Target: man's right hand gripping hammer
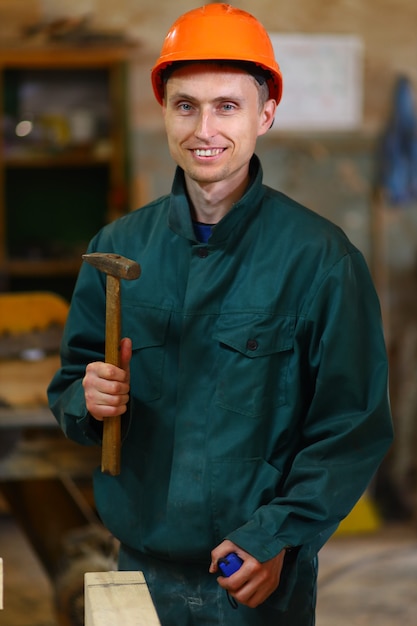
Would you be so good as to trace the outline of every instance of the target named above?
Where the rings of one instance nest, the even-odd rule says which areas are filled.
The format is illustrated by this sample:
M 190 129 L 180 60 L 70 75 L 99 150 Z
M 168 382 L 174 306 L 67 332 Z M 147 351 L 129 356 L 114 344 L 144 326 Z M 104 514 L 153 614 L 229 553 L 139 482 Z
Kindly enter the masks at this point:
M 120 280 L 135 280 L 140 276 L 141 270 L 139 264 L 134 261 L 113 253 L 93 253 L 83 255 L 82 259 L 106 274 L 106 325 L 105 348 L 105 362 L 120 367 L 120 354 L 119 349 L 121 336 L 121 307 Z M 105 417 L 103 421 L 103 434 L 101 472 L 114 476 L 120 473 L 121 422 L 120 414 L 116 416 Z

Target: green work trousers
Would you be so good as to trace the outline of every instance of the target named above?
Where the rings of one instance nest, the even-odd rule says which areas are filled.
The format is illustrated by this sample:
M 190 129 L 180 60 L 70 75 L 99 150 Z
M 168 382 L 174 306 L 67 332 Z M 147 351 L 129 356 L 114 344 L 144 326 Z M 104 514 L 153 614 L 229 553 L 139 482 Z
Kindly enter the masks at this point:
M 120 549 L 119 562 L 119 570 L 130 571 L 142 571 L 144 575 L 162 626 L 314 626 L 315 620 L 317 561 L 306 563 L 300 569 L 300 575 L 289 599 L 287 610 L 283 611 L 277 609 L 274 603 L 275 592 L 265 603 L 253 610 L 238 603 L 238 608 L 233 608 L 225 591 L 217 583 L 217 576 L 208 573 L 209 564 L 182 564 L 164 561 L 139 553 L 122 545 Z

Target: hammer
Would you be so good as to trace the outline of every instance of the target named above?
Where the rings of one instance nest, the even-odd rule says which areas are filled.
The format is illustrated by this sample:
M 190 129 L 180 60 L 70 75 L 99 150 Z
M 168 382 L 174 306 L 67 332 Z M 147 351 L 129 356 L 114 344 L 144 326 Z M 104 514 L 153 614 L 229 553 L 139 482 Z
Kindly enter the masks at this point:
M 120 365 L 119 349 L 121 336 L 121 306 L 120 279 L 131 280 L 137 279 L 140 275 L 141 271 L 139 264 L 134 261 L 117 254 L 96 252 L 82 255 L 82 259 L 106 274 L 106 301 L 105 362 L 118 366 Z M 110 416 L 103 419 L 103 433 L 101 467 L 102 472 L 114 476 L 120 474 L 121 421 L 120 416 Z

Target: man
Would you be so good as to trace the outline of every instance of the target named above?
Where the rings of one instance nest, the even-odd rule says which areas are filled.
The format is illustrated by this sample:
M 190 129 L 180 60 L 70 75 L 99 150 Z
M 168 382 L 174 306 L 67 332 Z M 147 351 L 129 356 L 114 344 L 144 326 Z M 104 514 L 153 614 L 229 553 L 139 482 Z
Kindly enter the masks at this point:
M 170 195 L 161 198 L 105 227 L 92 241 L 88 251 L 114 252 L 139 261 L 142 271 L 141 279 L 123 283 L 123 334 L 120 369 L 103 362 L 105 290 L 103 276 L 88 264 L 82 267 L 72 301 L 62 348 L 62 366 L 49 387 L 51 407 L 67 436 L 83 444 L 100 443 L 100 423 L 109 416 L 123 414 L 124 423 L 121 474 L 117 477 L 95 473 L 95 497 L 102 520 L 121 542 L 119 568 L 143 570 L 163 626 L 196 625 L 313 626 L 318 551 L 360 497 L 389 446 L 393 435 L 387 396 L 387 364 L 378 303 L 364 259 L 336 226 L 262 183 L 262 168 L 254 152 L 257 138 L 269 131 L 281 94 L 281 76 L 267 32 L 252 15 L 227 5 L 214 3 L 186 13 L 171 27 L 152 73 L 153 88 L 162 108 L 170 151 L 178 166 Z M 218 560 L 234 552 L 244 561 L 239 570 L 228 578 L 219 575 Z

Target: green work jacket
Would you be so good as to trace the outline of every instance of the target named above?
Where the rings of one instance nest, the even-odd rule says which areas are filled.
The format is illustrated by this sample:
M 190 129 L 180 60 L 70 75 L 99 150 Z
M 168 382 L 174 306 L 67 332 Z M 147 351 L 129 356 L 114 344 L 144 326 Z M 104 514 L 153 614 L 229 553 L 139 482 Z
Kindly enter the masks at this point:
M 256 155 L 251 160 L 251 181 L 244 196 L 215 227 L 207 244 L 196 241 L 181 169 L 177 170 L 171 193 L 104 227 L 91 242 L 89 251 L 114 252 L 138 261 L 143 272 L 138 280 L 122 282 L 122 334 L 132 339 L 130 411 L 124 423 L 121 474 L 114 478 L 97 471 L 94 478 L 97 509 L 105 524 L 126 546 L 167 560 L 210 562 L 210 551 L 227 537 L 261 561 L 269 560 L 287 546 L 296 546 L 301 558 L 311 559 L 359 499 L 391 443 L 392 429 L 387 392 L 387 362 L 378 301 L 364 258 L 337 226 L 262 183 L 262 170 Z M 84 263 L 75 288 L 62 346 L 62 366 L 49 387 L 50 406 L 66 435 L 84 445 L 100 442 L 97 424 L 87 413 L 81 381 L 89 361 L 104 360 L 105 275 Z

